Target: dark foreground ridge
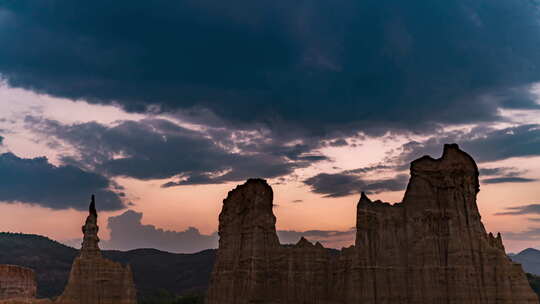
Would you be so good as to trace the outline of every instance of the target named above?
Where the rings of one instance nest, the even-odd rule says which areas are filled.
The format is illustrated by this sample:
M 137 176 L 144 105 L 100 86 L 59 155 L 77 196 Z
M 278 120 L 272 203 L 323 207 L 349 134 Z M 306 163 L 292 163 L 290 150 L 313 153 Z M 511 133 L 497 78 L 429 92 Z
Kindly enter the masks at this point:
M 496 236 L 486 233 L 476 203 L 476 196 L 479 190 L 477 166 L 472 158 L 455 144 L 444 146 L 444 154 L 439 160 L 426 156 L 411 163 L 411 177 L 402 203 L 393 205 L 377 201 L 373 202 L 363 194 L 357 207 L 357 233 L 355 245 L 344 249 L 337 255 L 331 254 L 320 243 L 312 244 L 303 239 L 293 247 L 280 245 L 276 232 L 272 189 L 265 181 L 258 179 L 249 180 L 229 193 L 223 204 L 223 208 L 219 218 L 219 249 L 208 292 L 207 304 L 357 304 L 394 303 L 429 304 L 538 303 L 538 298 L 532 290 L 520 265 L 511 261 L 506 255 L 500 234 Z

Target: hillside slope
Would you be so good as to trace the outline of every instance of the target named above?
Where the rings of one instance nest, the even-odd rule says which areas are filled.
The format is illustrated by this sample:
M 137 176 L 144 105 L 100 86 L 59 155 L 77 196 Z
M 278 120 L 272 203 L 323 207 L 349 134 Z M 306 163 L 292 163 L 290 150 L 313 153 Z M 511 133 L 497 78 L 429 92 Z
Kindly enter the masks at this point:
M 540 250 L 530 248 L 524 250 L 517 254 L 510 256 L 513 261 L 520 263 L 525 271 L 532 274 L 536 275 L 540 275 Z
M 154 249 L 138 249 L 124 252 L 120 251 L 102 251 L 104 256 L 118 262 L 131 264 L 139 297 L 144 297 L 164 291 L 179 295 L 202 292 L 206 290 L 215 257 L 215 250 L 207 250 L 193 254 L 177 254 L 165 252 Z M 38 297 L 56 297 L 62 292 L 67 281 L 73 260 L 78 253 L 76 249 L 42 236 L 36 235 L 9 233 L 0 233 L 0 264 L 10 264 L 19 265 L 31 268 L 36 271 L 38 286 Z

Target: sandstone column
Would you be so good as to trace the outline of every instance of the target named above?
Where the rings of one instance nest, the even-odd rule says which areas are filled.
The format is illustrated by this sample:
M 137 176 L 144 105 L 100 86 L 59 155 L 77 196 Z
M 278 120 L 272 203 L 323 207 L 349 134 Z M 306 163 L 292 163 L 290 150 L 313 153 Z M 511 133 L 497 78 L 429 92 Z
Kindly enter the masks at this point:
M 355 245 L 344 249 L 339 253 L 331 253 L 319 244 L 314 245 L 305 239 L 294 245 L 280 245 L 275 230 L 275 217 L 272 211 L 272 190 L 264 180 L 251 180 L 231 191 L 223 203 L 223 208 L 219 218 L 219 231 L 220 239 L 217 259 L 213 271 L 207 300 L 207 304 L 538 304 L 538 298 L 529 285 L 520 265 L 512 262 L 506 255 L 501 236 L 486 233 L 477 206 L 476 197 L 479 190 L 478 169 L 473 159 L 456 145 L 445 145 L 442 157 L 438 159 L 425 156 L 411 163 L 411 178 L 401 203 L 393 204 L 370 200 L 363 192 L 357 207 L 357 232 Z
M 68 283 L 62 295 L 58 298 L 56 302 L 62 304 L 136 304 L 136 291 L 131 270 L 129 266 L 125 266 L 102 257 L 98 244 L 99 240 L 98 235 L 99 228 L 97 224 L 97 215 L 94 195 L 92 197 L 89 209 L 89 214 L 82 229 L 84 236 L 81 251 L 78 257 L 76 257 L 72 267 Z

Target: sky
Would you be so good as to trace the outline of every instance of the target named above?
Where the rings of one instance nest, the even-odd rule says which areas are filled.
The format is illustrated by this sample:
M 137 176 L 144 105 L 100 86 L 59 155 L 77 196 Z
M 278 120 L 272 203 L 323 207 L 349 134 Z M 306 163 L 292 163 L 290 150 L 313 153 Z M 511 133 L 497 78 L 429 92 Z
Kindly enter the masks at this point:
M 226 193 L 252 176 L 267 179 L 274 191 L 278 233 L 282 243 L 294 243 L 302 236 L 336 249 L 353 243 L 358 195 L 363 190 L 372 198 L 394 203 L 401 201 L 408 181 L 409 162 L 424 155 L 441 156 L 443 144 L 456 142 L 479 164 L 481 187 L 477 202 L 487 231 L 501 232 L 508 253 L 540 245 L 540 14 L 538 1 L 476 0 L 427 1 L 423 0 L 250 1 L 218 2 L 203 0 L 156 1 L 2 0 L 0 8 L 0 231 L 41 234 L 76 247 L 80 246 L 81 230 L 91 194 L 96 194 L 102 247 L 125 250 L 146 247 L 176 252 L 195 252 L 217 246 L 218 215 Z

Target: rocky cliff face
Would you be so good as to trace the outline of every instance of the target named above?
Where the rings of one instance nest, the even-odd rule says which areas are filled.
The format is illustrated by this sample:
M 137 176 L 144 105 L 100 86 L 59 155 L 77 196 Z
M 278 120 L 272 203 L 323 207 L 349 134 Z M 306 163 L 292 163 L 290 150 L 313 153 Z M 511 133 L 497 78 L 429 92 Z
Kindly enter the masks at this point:
M 98 236 L 97 213 L 95 207 L 94 197 L 92 195 L 92 200 L 86 222 L 82 229 L 84 236 L 81 251 L 79 256 L 75 258 L 70 274 L 68 283 L 63 293 L 55 302 L 61 304 L 136 304 L 136 292 L 131 270 L 129 266 L 125 267 L 122 265 L 102 257 L 98 244 L 99 240 Z
M 224 201 L 219 224 L 220 241 L 217 259 L 211 279 L 207 304 L 242 304 L 246 303 L 273 304 L 382 304 L 386 303 L 435 304 L 479 304 L 502 303 L 513 304 L 538 303 L 538 299 L 529 286 L 520 265 L 514 263 L 506 256 L 500 235 L 487 234 L 481 221 L 476 202 L 476 196 L 479 188 L 477 167 L 472 158 L 454 145 L 445 145 L 443 156 L 439 160 L 425 156 L 411 163 L 411 178 L 402 203 L 392 205 L 378 201 L 372 202 L 364 193 L 358 204 L 356 245 L 342 250 L 339 255 L 332 254 L 318 243 L 314 245 L 304 239 L 294 246 L 280 246 L 275 229 L 275 218 L 272 211 L 272 189 L 262 180 L 253 179 L 231 191 Z
M 0 303 L 4 302 L 8 300 L 13 301 L 29 301 L 35 298 L 37 288 L 35 274 L 33 270 L 23 267 L 11 265 L 0 265 Z

